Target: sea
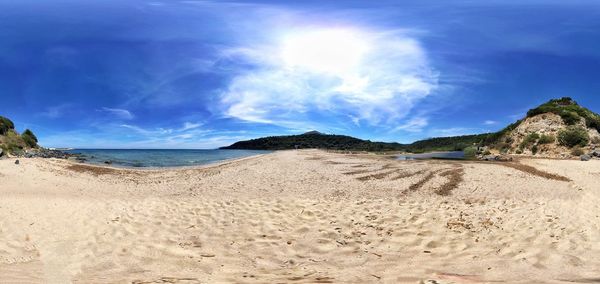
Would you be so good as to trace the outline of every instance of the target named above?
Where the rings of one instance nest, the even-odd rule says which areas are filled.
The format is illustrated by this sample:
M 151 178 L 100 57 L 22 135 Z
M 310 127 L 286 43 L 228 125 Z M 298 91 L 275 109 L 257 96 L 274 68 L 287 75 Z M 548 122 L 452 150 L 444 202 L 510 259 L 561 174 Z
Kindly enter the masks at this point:
M 171 149 L 168 150 L 160 149 L 71 149 L 63 152 L 75 154 L 79 154 L 85 159 L 84 163 L 107 165 L 122 167 L 153 168 L 162 167 L 176 167 L 204 165 L 234 159 L 269 153 L 272 151 L 250 150 L 223 150 L 219 149 L 193 150 Z

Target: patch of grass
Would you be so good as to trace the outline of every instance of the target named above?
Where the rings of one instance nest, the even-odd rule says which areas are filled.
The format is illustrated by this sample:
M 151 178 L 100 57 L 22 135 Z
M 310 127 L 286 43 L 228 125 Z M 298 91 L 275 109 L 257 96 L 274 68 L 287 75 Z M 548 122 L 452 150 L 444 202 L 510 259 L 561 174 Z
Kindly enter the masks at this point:
M 12 154 L 17 154 L 21 152 L 23 148 L 27 146 L 21 137 L 15 131 L 11 129 L 6 132 L 4 137 L 3 138 L 4 150 Z

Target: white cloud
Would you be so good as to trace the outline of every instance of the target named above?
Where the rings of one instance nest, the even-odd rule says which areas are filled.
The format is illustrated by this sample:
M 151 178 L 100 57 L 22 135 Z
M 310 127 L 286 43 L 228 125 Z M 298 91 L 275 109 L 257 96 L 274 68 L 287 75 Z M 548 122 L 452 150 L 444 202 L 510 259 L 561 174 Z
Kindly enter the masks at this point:
M 418 117 L 411 119 L 407 122 L 406 123 L 395 128 L 391 131 L 393 132 L 403 130 L 401 131 L 414 132 L 422 132 L 423 128 L 427 126 L 428 124 L 428 119 L 423 117 Z
M 191 129 L 195 129 L 203 125 L 201 123 L 197 123 L 185 122 L 183 127 L 179 130 L 182 131 L 186 131 Z
M 138 133 L 138 134 L 150 136 L 156 135 L 160 135 L 169 134 L 173 132 L 173 130 L 171 129 L 158 128 L 154 129 L 147 129 L 133 125 L 123 124 L 122 123 L 121 127 L 127 128 L 132 130 Z
M 53 118 L 52 119 L 61 117 L 67 112 L 71 109 L 72 105 L 68 103 L 63 104 L 49 107 L 46 108 L 46 111 L 38 114 L 42 116 L 44 117 L 51 118 Z
M 108 113 L 120 119 L 129 120 L 133 119 L 134 117 L 134 115 L 129 111 L 125 109 L 111 108 L 106 107 L 102 107 L 100 111 Z
M 325 116 L 352 117 L 352 122 L 363 121 L 371 125 L 397 123 L 407 116 L 418 102 L 431 94 L 437 86 L 437 75 L 429 65 L 424 51 L 416 40 L 400 33 L 381 32 L 380 33 L 349 29 L 345 30 L 321 31 L 302 31 L 297 33 L 308 33 L 308 36 L 290 40 L 284 39 L 269 44 L 230 48 L 224 51 L 222 55 L 254 66 L 238 73 L 223 93 L 221 101 L 224 113 L 228 116 L 251 122 L 273 124 L 286 127 L 294 127 L 315 122 L 314 115 Z M 285 47 L 291 44 L 319 44 L 323 41 L 325 54 L 320 54 L 320 48 L 311 47 L 307 55 L 302 53 L 302 46 Z M 324 41 L 322 39 L 336 36 L 343 39 L 344 46 L 335 46 L 335 41 Z M 336 57 L 332 56 L 338 48 L 342 56 Z M 344 62 L 346 56 L 351 62 Z M 351 50 L 344 53 L 344 48 Z M 417 127 L 407 129 L 416 130 Z
M 498 123 L 499 122 L 491 120 L 487 120 L 482 124 L 487 125 L 494 125 Z
M 197 129 L 203 125 L 198 123 L 185 122 L 181 128 L 174 129 L 172 128 L 158 128 L 148 129 L 133 125 L 125 124 L 118 125 L 121 127 L 133 130 L 138 134 L 149 136 L 158 136 L 172 134 L 179 134 L 172 137 L 188 138 L 192 137 L 188 135 L 191 135 L 205 133 L 211 130 L 207 130 Z M 181 134 L 185 132 L 185 135 Z

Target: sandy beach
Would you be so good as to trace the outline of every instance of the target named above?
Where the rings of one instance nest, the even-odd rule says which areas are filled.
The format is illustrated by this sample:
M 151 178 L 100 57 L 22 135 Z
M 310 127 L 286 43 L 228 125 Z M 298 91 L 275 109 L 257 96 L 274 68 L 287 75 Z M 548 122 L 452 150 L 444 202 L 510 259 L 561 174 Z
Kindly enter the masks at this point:
M 453 161 L 399 161 L 376 155 L 346 155 L 313 150 L 279 152 L 200 168 L 149 170 L 119 169 L 93 166 L 53 159 L 23 159 L 16 166 L 13 159 L 0 160 L 0 283 L 489 283 L 598 283 L 600 277 L 600 160 L 585 162 L 566 160 L 527 159 L 509 163 Z

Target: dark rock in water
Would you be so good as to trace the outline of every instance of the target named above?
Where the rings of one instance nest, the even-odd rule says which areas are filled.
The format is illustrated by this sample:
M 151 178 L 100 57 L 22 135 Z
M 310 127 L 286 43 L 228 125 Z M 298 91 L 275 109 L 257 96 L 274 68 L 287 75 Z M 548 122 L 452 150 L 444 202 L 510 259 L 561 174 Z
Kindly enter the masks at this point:
M 112 164 L 112 161 L 108 160 L 103 162 L 105 163 L 103 164 Z
M 591 156 L 589 155 L 582 155 L 580 158 L 581 161 L 587 161 L 591 160 Z
M 18 165 L 20 164 L 20 162 L 17 158 L 17 160 L 15 160 L 15 164 Z

